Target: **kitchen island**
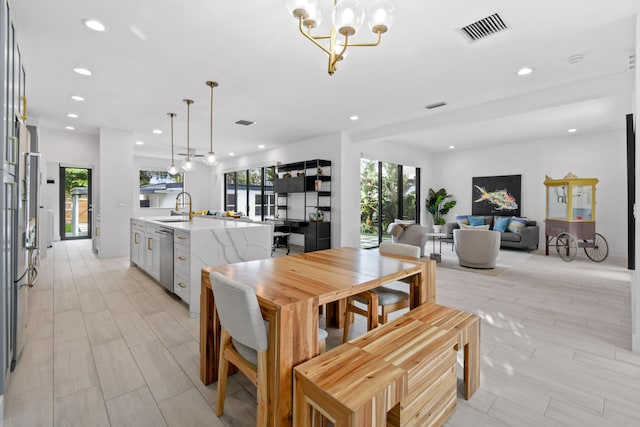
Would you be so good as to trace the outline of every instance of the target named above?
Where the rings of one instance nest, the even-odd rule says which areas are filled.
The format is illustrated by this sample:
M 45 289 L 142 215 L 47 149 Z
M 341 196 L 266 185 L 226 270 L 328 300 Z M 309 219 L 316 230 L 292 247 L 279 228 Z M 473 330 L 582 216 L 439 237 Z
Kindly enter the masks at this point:
M 270 258 L 271 250 L 271 230 L 268 225 L 236 221 L 213 220 L 195 217 L 190 221 L 188 217 L 172 216 L 168 217 L 140 217 L 131 219 L 130 250 L 131 265 L 137 266 L 178 296 L 189 305 L 190 316 L 197 316 L 200 311 L 200 277 L 202 268 Z M 168 240 L 173 233 L 173 244 Z

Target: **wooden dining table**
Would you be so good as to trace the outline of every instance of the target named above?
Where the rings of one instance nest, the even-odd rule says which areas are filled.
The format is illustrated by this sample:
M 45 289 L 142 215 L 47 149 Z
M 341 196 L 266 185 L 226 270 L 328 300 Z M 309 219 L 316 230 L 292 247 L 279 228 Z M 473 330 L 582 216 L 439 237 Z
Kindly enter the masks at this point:
M 319 315 L 319 306 L 343 301 L 348 297 L 393 281 L 408 278 L 411 309 L 426 302 L 435 302 L 435 261 L 383 255 L 376 251 L 351 248 L 336 248 L 303 254 L 203 268 L 201 279 L 200 360 L 200 378 L 205 385 L 217 381 L 220 344 L 220 326 L 210 282 L 209 274 L 215 271 L 254 288 L 265 320 L 268 321 L 268 412 L 270 426 L 287 426 L 292 424 L 293 392 L 293 367 L 316 356 L 319 351 L 317 339 Z M 334 323 L 339 324 L 341 308 L 335 310 Z

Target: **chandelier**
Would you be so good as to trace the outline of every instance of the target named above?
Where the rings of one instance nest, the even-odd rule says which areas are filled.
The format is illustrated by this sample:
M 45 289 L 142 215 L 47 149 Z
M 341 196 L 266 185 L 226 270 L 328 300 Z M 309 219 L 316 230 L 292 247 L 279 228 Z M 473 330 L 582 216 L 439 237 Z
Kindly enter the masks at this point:
M 213 150 L 213 145 L 212 143 L 213 139 L 212 135 L 213 135 L 212 131 L 213 121 L 213 89 L 218 86 L 218 83 L 214 81 L 207 81 L 205 84 L 210 87 L 211 91 L 210 92 L 210 149 L 208 153 L 204 157 L 203 162 L 209 166 L 213 166 L 217 164 L 216 156 Z
M 194 170 L 196 166 L 195 162 L 191 159 L 190 140 L 190 105 L 194 103 L 194 101 L 190 99 L 182 99 L 187 105 L 187 157 L 182 163 L 181 168 L 186 172 Z
M 313 35 L 312 30 L 320 25 L 322 18 L 322 11 L 318 6 L 318 0 L 286 0 L 287 7 L 294 18 L 299 20 L 299 30 L 301 34 L 321 49 L 329 56 L 328 69 L 329 76 L 336 72 L 336 64 L 345 57 L 347 48 L 351 46 L 376 46 L 380 44 L 382 34 L 388 31 L 395 19 L 394 14 L 395 9 L 390 0 L 375 0 L 368 9 L 367 14 L 369 27 L 373 33 L 377 35 L 377 41 L 370 43 L 354 43 L 349 40 L 355 35 L 364 21 L 365 11 L 358 0 L 333 0 L 333 7 L 331 13 L 331 29 L 329 35 Z
M 168 168 L 168 173 L 172 175 L 175 175 L 178 171 L 175 164 L 174 159 L 174 117 L 176 117 L 176 113 L 167 113 L 167 114 L 171 119 L 171 163 L 169 167 Z

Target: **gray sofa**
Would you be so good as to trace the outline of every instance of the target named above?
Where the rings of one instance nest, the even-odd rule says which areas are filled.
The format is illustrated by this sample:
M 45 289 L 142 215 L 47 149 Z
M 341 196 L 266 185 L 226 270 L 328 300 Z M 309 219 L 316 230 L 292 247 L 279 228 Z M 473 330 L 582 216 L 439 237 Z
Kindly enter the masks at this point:
M 526 226 L 521 229 L 519 234 L 514 233 L 507 231 L 501 232 L 500 247 L 503 248 L 507 247 L 512 248 L 525 249 L 528 251 L 534 250 L 538 248 L 539 240 L 539 227 L 536 222 L 529 220 Z M 461 228 L 456 221 L 445 225 L 442 232 L 447 234 L 446 238 L 441 239 L 442 242 L 451 243 L 453 246 L 453 230 Z M 495 220 L 499 216 L 484 216 L 484 225 L 488 224 L 492 231 Z

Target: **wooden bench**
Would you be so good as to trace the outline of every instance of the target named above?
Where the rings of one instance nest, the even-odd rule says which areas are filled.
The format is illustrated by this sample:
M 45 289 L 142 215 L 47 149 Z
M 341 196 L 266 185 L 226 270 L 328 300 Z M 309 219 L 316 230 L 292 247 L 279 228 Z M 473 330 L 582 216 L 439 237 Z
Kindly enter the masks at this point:
M 433 303 L 427 303 L 419 306 L 405 314 L 404 316 L 420 321 L 426 324 L 435 326 L 456 332 L 458 336 L 458 342 L 456 346 L 456 350 L 463 349 L 464 353 L 464 368 L 465 398 L 469 399 L 478 388 L 480 384 L 480 324 L 478 316 L 465 312 Z
M 298 366 L 294 370 L 294 426 L 325 425 L 326 419 L 338 426 L 365 426 L 414 425 L 421 426 L 442 424 L 454 410 L 456 402 L 455 347 L 458 341 L 456 332 L 433 326 L 429 326 L 420 321 L 404 316 Z

